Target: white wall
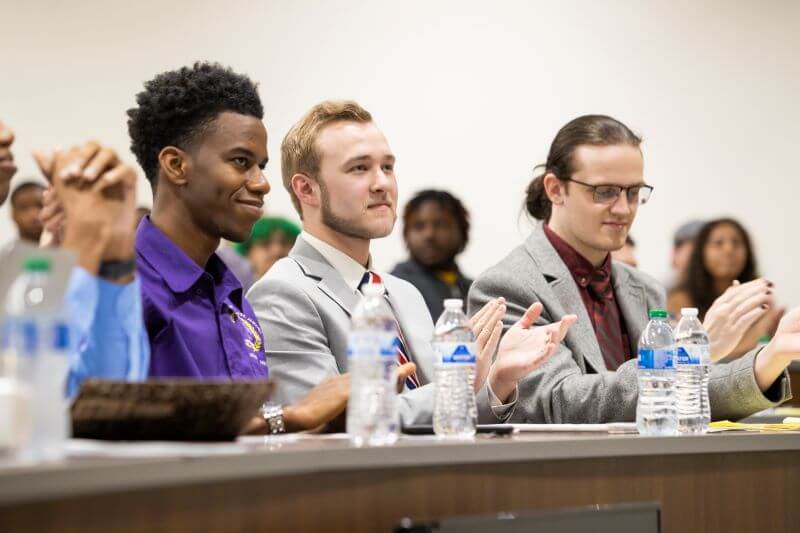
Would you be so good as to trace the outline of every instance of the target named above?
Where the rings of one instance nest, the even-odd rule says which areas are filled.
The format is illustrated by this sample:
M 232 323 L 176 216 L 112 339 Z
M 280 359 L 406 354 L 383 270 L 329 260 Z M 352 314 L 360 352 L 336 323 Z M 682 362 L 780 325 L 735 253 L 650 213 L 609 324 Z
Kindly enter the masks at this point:
M 754 234 L 762 270 L 777 283 L 784 303 L 800 303 L 800 277 L 794 273 L 799 254 L 793 216 L 798 205 L 797 128 L 800 118 L 797 102 L 800 86 L 800 3 L 792 0 L 740 2 L 616 1 L 529 2 L 359 1 L 228 1 L 48 2 L 0 0 L 0 116 L 16 130 L 20 177 L 35 171 L 29 155 L 32 148 L 68 144 L 94 136 L 129 156 L 124 113 L 147 78 L 197 59 L 215 59 L 259 80 L 273 159 L 268 168 L 273 185 L 267 208 L 275 214 L 293 214 L 287 194 L 280 185 L 278 144 L 290 125 L 313 104 L 325 98 L 354 98 L 373 112 L 397 154 L 402 198 L 426 186 L 449 188 L 464 199 L 474 217 L 472 243 L 461 262 L 474 275 L 499 259 L 525 236 L 529 225 L 517 216 L 533 164 L 541 162 L 558 127 L 581 113 L 609 113 L 645 136 L 646 179 L 657 187 L 651 203 L 641 210 L 632 234 L 638 240 L 641 268 L 659 277 L 666 274 L 671 231 L 684 219 L 729 214 L 739 217 Z M 399 231 L 374 245 L 377 266 L 387 268 L 405 255 Z M 0 210 L 0 243 L 14 237 L 7 206 Z M 149 189 L 142 178 L 141 194 L 149 199 Z

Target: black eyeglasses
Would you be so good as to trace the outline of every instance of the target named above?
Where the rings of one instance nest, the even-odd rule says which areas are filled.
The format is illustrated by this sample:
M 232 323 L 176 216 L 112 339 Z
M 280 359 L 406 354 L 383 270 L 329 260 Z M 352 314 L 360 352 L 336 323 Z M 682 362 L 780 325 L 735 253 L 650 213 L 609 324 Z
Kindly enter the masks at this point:
M 633 204 L 642 205 L 646 204 L 650 197 L 654 187 L 649 185 L 641 184 L 625 187 L 614 185 L 593 185 L 570 178 L 563 180 L 577 183 L 591 189 L 593 193 L 593 199 L 595 203 L 604 204 L 614 204 L 620 196 L 622 191 L 626 191 L 627 200 L 629 204 Z

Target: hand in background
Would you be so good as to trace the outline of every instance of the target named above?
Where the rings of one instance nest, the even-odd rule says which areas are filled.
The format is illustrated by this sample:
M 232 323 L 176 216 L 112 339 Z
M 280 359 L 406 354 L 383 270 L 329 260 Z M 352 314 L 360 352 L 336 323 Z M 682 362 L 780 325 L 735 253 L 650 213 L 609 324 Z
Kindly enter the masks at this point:
M 17 170 L 13 155 L 11 151 L 11 146 L 14 141 L 14 132 L 0 120 L 0 205 L 3 204 L 8 196 L 10 188 L 10 182 Z

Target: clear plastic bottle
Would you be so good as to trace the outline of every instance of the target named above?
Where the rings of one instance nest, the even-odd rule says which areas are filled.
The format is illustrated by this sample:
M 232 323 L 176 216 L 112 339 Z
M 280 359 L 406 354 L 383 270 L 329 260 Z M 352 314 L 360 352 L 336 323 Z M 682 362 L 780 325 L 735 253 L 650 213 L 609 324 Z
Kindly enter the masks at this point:
M 24 449 L 25 455 L 38 459 L 56 459 L 64 455 L 64 444 L 70 433 L 69 402 L 66 395 L 66 383 L 69 367 L 70 331 L 61 314 L 61 304 L 53 304 L 49 286 L 51 265 L 50 260 L 45 258 L 31 258 L 25 262 L 23 271 L 12 284 L 6 297 L 7 333 L 8 337 L 3 355 L 4 373 L 12 373 L 30 391 L 32 432 L 29 445 Z
M 435 434 L 440 437 L 451 438 L 472 438 L 476 433 L 477 413 L 474 388 L 476 355 L 475 338 L 463 309 L 462 299 L 445 299 L 444 304 L 445 310 L 437 322 L 435 328 L 433 343 L 437 359 L 435 370 L 435 391 L 433 425 Z
M 682 316 L 675 331 L 676 355 L 676 386 L 678 433 L 689 434 L 706 433 L 710 421 L 710 409 L 708 389 L 710 366 L 710 342 L 707 334 L 698 318 L 698 310 L 694 308 L 684 308 L 680 311 Z
M 638 358 L 638 382 L 639 390 L 636 417 L 637 429 L 641 435 L 674 435 L 677 431 L 677 423 L 674 387 L 675 378 L 674 361 L 674 341 L 673 332 L 667 320 L 667 312 L 662 309 L 654 309 L 649 312 L 650 321 L 645 328 L 639 341 Z
M 395 319 L 384 298 L 385 288 L 379 283 L 365 285 L 362 289 L 364 296 L 353 312 L 348 342 L 348 371 L 351 376 L 351 390 L 347 410 L 347 431 L 353 443 L 357 446 L 369 445 L 376 446 L 392 444 L 399 438 L 399 418 L 397 394 L 397 341 L 398 333 Z

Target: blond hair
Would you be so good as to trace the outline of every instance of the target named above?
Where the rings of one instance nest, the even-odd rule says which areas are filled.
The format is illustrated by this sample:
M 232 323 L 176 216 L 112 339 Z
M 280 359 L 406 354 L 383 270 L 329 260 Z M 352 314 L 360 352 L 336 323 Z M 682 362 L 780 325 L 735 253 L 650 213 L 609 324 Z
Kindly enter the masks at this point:
M 343 121 L 364 123 L 373 121 L 371 114 L 354 101 L 324 101 L 316 105 L 297 122 L 292 127 L 283 139 L 281 146 L 281 163 L 283 184 L 290 196 L 295 208 L 302 218 L 302 212 L 299 200 L 292 189 L 291 180 L 295 174 L 303 174 L 317 181 L 319 171 L 320 155 L 316 147 L 316 141 L 320 132 L 324 127 L 333 123 Z

